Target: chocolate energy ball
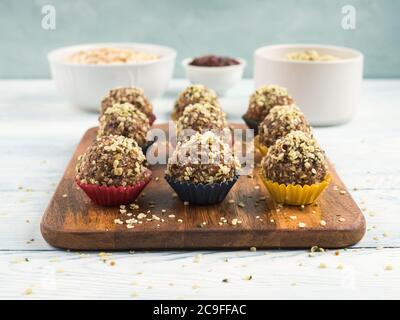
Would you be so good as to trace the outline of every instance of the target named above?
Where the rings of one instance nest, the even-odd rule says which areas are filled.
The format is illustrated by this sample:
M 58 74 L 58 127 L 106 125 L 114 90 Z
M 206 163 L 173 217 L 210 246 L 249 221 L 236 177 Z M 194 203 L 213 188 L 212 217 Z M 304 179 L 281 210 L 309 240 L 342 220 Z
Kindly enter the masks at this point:
M 265 118 L 260 124 L 258 133 L 259 135 L 259 141 L 263 146 L 269 147 L 275 143 L 275 141 L 292 131 L 296 131 L 296 130 L 305 132 L 309 134 L 311 130 L 309 125 L 303 114 L 297 106 L 293 105 L 277 106 L 273 107 Z
M 141 148 L 146 142 L 146 137 L 150 127 L 149 120 L 147 116 L 134 106 L 129 103 L 125 103 L 123 104 L 115 104 L 111 107 L 107 108 L 100 118 L 100 124 L 98 134 L 98 136 L 115 135 L 119 135 L 134 139 Z
M 76 168 L 76 179 L 82 183 L 109 186 L 131 186 L 145 179 L 147 172 L 146 163 L 146 159 L 141 149 L 136 142 L 132 139 L 121 136 L 104 136 L 97 139 L 87 150 L 84 154 L 79 156 Z
M 294 101 L 288 94 L 287 89 L 279 86 L 273 85 L 268 86 L 263 86 L 257 89 L 250 97 L 248 109 L 245 115 L 246 118 L 255 121 L 258 125 L 266 117 L 272 107 L 279 105 L 290 105 L 294 103 Z
M 327 177 L 327 161 L 324 152 L 313 137 L 306 133 L 301 131 L 293 131 L 281 138 L 277 140 L 275 144 L 270 147 L 267 154 L 261 163 L 263 175 L 267 179 L 280 184 L 310 185 L 322 182 Z
M 216 135 L 210 131 L 203 134 L 197 133 L 190 137 L 190 139 L 183 142 L 179 142 L 173 154 L 168 160 L 166 175 L 182 182 L 187 182 L 207 184 L 219 183 L 229 181 L 234 178 L 240 168 L 240 164 L 238 160 L 233 154 L 231 148 Z
M 213 90 L 209 89 L 203 85 L 192 85 L 188 87 L 182 92 L 181 92 L 177 100 L 174 105 L 174 115 L 177 120 L 182 114 L 185 108 L 189 105 L 199 103 L 209 103 L 219 108 L 220 106 L 217 95 Z
M 197 103 L 186 107 L 182 115 L 177 122 L 177 131 L 178 137 L 185 134 L 189 129 L 200 133 L 211 130 L 215 133 L 223 134 L 223 130 L 227 127 L 227 122 L 224 114 L 221 109 L 212 105 L 208 103 Z
M 153 108 L 151 104 L 147 98 L 146 98 L 142 89 L 135 87 L 120 87 L 122 88 L 117 88 L 110 90 L 107 96 L 102 100 L 101 105 L 101 115 L 105 112 L 107 108 L 111 107 L 117 103 L 123 104 L 124 103 L 129 103 L 133 105 L 146 115 L 149 118 L 153 117 Z

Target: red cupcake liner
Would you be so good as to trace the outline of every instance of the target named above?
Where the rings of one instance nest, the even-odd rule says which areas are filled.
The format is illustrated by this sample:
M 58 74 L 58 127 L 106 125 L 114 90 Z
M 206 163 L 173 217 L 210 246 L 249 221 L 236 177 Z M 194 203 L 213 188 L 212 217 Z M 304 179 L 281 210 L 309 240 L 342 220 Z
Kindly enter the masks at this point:
M 151 180 L 151 172 L 149 169 L 144 180 L 135 184 L 135 185 L 122 187 L 124 186 L 115 187 L 117 186 L 104 186 L 82 183 L 78 180 L 75 180 L 77 184 L 95 204 L 102 206 L 115 206 L 132 203 Z
M 149 118 L 149 123 L 151 127 L 156 119 L 156 117 L 153 113 Z

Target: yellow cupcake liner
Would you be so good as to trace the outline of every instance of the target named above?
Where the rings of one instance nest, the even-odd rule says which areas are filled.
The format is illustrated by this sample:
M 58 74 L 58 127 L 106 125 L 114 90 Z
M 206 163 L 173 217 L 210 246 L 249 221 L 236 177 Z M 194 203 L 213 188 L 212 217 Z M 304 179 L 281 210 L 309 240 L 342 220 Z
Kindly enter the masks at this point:
M 269 148 L 262 144 L 261 144 L 259 140 L 259 136 L 257 135 L 254 139 L 254 144 L 255 146 L 262 155 L 263 156 L 265 156 L 267 153 L 268 149 Z
M 329 184 L 331 180 L 329 173 L 323 182 L 317 184 L 307 185 L 302 186 L 290 184 L 291 185 L 280 184 L 264 178 L 260 173 L 260 175 L 262 180 L 272 197 L 276 202 L 282 204 L 299 206 L 304 205 L 313 204 L 320 195 Z

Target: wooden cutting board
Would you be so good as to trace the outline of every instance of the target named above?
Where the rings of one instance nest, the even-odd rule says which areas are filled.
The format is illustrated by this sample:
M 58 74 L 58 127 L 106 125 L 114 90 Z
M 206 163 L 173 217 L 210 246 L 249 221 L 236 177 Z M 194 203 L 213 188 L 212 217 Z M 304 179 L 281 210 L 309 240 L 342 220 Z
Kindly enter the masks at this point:
M 296 207 L 279 207 L 272 201 L 267 191 L 255 172 L 253 178 L 241 176 L 226 198 L 221 204 L 212 206 L 186 206 L 177 198 L 173 196 L 173 191 L 164 179 L 165 164 L 151 167 L 153 178 L 138 200 L 140 210 L 127 210 L 135 214 L 151 211 L 148 217 L 154 214 L 165 222 L 154 219 L 150 221 L 141 218 L 142 224 L 136 224 L 134 228 L 128 229 L 126 225 L 116 224 L 115 219 L 125 220 L 129 218 L 119 212 L 119 208 L 107 208 L 94 205 L 74 183 L 76 157 L 85 151 L 95 137 L 97 128 L 91 128 L 85 133 L 68 166 L 43 217 L 41 224 L 41 231 L 44 238 L 50 245 L 60 248 L 82 250 L 175 249 L 192 249 L 205 248 L 226 249 L 255 247 L 260 248 L 309 248 L 316 245 L 325 248 L 341 248 L 356 244 L 365 234 L 365 218 L 337 175 L 334 169 L 331 165 L 332 182 L 317 201 L 316 205 L 307 206 L 303 209 Z M 221 225 L 221 217 L 225 217 L 228 222 Z M 167 124 L 154 126 L 165 130 Z M 233 219 L 242 223 L 232 224 Z M 245 125 L 234 125 L 239 128 Z

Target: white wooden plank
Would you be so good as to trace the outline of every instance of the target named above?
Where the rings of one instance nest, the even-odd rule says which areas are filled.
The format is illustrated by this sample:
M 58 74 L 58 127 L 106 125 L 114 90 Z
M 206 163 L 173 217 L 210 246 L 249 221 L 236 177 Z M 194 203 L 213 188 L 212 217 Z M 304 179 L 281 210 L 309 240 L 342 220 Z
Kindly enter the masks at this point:
M 73 253 L 60 254 L 56 252 L 0 252 L 0 298 L 29 299 L 164 299 L 325 299 L 397 299 L 400 294 L 400 249 L 379 249 L 341 251 L 338 257 L 334 252 L 322 253 L 310 258 L 306 251 L 271 251 L 189 252 L 141 253 L 114 253 L 105 264 L 96 253 L 83 256 Z M 33 294 L 28 295 L 24 294 L 30 288 Z M 115 266 L 110 266 L 110 260 L 115 262 Z M 253 280 L 244 280 L 251 276 Z M 226 284 L 222 279 L 229 279 Z M 26 257 L 30 262 L 24 262 Z

